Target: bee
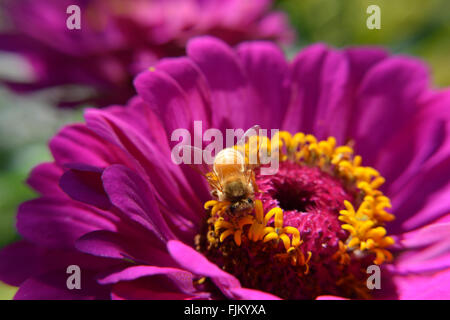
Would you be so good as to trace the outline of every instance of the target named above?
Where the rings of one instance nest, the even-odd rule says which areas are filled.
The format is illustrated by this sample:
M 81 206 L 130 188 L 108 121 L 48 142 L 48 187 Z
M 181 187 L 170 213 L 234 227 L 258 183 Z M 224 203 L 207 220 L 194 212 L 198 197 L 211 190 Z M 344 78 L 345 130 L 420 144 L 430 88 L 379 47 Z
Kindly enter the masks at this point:
M 226 148 L 218 153 L 214 160 L 213 169 L 213 173 L 208 180 L 209 183 L 212 188 L 211 194 L 216 197 L 219 201 L 225 201 L 230 202 L 229 211 L 234 214 L 239 214 L 252 211 L 254 207 L 254 195 L 257 188 L 254 179 L 254 171 L 247 166 L 244 157 L 241 152 L 233 148 Z
M 251 165 L 246 161 L 245 156 L 241 151 L 234 148 L 225 148 L 218 153 L 214 158 L 213 165 L 206 170 L 202 169 L 207 173 L 202 172 L 199 167 L 196 168 L 207 180 L 211 189 L 211 195 L 220 201 L 229 203 L 228 212 L 233 215 L 239 216 L 252 211 L 254 207 L 255 192 L 259 192 L 255 180 L 255 176 L 254 169 L 257 165 Z M 259 134 L 259 126 L 254 126 L 246 132 L 237 145 L 244 145 L 251 136 Z M 184 146 L 190 148 L 191 151 L 198 152 L 202 152 L 200 149 L 189 146 Z

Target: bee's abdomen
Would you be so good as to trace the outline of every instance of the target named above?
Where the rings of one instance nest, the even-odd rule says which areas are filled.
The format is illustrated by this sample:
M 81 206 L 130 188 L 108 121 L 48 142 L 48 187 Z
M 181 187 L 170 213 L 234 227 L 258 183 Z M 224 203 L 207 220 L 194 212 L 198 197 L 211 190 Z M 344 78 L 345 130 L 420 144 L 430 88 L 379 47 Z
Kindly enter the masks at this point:
M 218 153 L 214 160 L 214 169 L 217 174 L 223 177 L 244 171 L 244 158 L 240 152 L 232 148 L 226 148 Z

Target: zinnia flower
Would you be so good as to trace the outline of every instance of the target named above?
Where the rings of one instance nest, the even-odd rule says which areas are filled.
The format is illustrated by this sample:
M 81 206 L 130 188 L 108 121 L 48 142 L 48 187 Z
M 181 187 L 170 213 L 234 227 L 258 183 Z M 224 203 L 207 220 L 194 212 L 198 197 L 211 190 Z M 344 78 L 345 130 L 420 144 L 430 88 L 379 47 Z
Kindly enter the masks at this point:
M 271 11 L 272 0 L 249 1 L 237 0 L 210 0 L 206 1 L 190 0 L 161 1 L 157 0 L 134 0 L 125 2 L 120 0 L 69 0 L 44 0 L 40 1 L 20 0 L 7 0 L 1 4 L 5 16 L 10 22 L 9 28 L 0 35 L 0 50 L 17 53 L 26 58 L 32 67 L 33 78 L 28 82 L 3 81 L 17 92 L 32 92 L 40 89 L 57 87 L 66 89 L 56 98 L 62 106 L 71 106 L 86 103 L 103 106 L 115 103 L 124 103 L 136 93 L 131 83 L 134 76 L 149 67 L 160 58 L 184 55 L 187 39 L 197 35 L 214 35 L 233 45 L 246 40 L 261 39 L 287 43 L 293 41 L 293 32 L 288 25 L 286 17 L 281 12 Z M 70 5 L 79 5 L 81 13 L 81 29 L 69 30 L 65 23 L 71 14 L 65 12 Z M 77 90 L 74 96 L 73 86 L 88 88 L 88 92 Z M 84 94 L 83 100 L 78 96 Z
M 382 49 L 366 48 L 332 49 L 320 44 L 305 48 L 289 64 L 277 46 L 267 42 L 246 42 L 233 49 L 217 38 L 201 37 L 189 41 L 186 57 L 164 59 L 137 77 L 135 84 L 139 94 L 128 105 L 86 110 L 86 123 L 66 126 L 49 143 L 55 162 L 41 164 L 31 172 L 28 182 L 41 196 L 21 205 L 17 217 L 17 229 L 24 239 L 3 249 L 0 254 L 0 280 L 19 287 L 16 299 L 61 298 L 166 299 L 301 299 L 330 298 L 435 299 L 450 298 L 449 241 L 449 187 L 450 153 L 449 114 L 450 92 L 430 90 L 426 68 L 413 58 L 390 56 Z M 249 128 L 256 124 L 267 129 L 280 129 L 277 140 L 280 144 L 280 167 L 276 175 L 261 175 L 258 168 L 254 171 L 257 188 L 254 210 L 244 216 L 229 215 L 227 203 L 212 198 L 205 178 L 186 165 L 176 165 L 171 161 L 172 132 L 182 127 L 192 132 L 194 120 L 202 121 L 203 129 Z M 80 290 L 69 290 L 66 285 L 68 265 L 79 265 L 83 284 Z M 381 288 L 370 290 L 366 284 L 368 266 L 381 265 Z

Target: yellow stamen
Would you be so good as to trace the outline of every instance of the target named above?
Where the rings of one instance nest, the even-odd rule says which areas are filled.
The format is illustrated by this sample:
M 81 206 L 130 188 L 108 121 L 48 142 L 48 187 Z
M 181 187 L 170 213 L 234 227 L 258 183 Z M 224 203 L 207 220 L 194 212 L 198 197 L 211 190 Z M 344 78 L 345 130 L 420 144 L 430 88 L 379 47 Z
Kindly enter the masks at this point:
M 238 230 L 234 232 L 234 239 L 235 243 L 239 246 L 241 245 L 241 240 L 242 230 Z
M 310 260 L 312 255 L 311 251 L 308 251 L 308 256 L 305 260 L 305 258 L 302 252 L 301 251 L 297 263 L 302 266 L 306 266 L 304 274 L 307 275 L 309 272 L 309 264 L 308 264 Z
M 220 229 L 225 229 L 225 231 L 221 233 L 219 238 L 222 243 L 229 235 L 234 235 L 234 240 L 237 246 L 240 246 L 242 242 L 242 234 L 244 226 L 253 223 L 253 216 L 247 216 L 238 218 L 235 222 L 225 221 L 223 217 L 219 217 L 214 224 L 214 231 L 218 234 Z
M 352 249 L 358 249 L 364 252 L 365 251 L 375 253 L 376 257 L 373 263 L 380 264 L 385 261 L 389 261 L 392 256 L 385 248 L 393 244 L 394 242 L 393 238 L 386 236 L 386 229 L 380 225 L 379 215 L 377 215 L 377 211 L 374 211 L 374 204 L 378 200 L 371 196 L 367 196 L 356 212 L 352 204 L 348 201 L 344 201 L 345 210 L 341 210 L 339 220 L 346 222 L 342 226 L 343 229 L 349 231 L 350 235 L 349 239 L 347 241 L 347 248 Z M 383 201 L 387 200 L 384 196 L 382 200 Z
M 270 219 L 274 216 L 274 227 L 266 227 L 263 229 L 264 237 L 264 242 L 268 242 L 274 240 L 278 241 L 281 240 L 286 250 L 288 250 L 292 247 L 298 247 L 302 242 L 300 238 L 300 233 L 297 228 L 290 226 L 283 227 L 283 211 L 279 208 L 272 208 L 268 213 L 265 218 L 266 225 Z M 287 234 L 292 234 L 292 245 L 291 240 Z
M 214 225 L 216 233 L 218 229 L 228 229 L 233 228 L 233 226 L 230 222 L 224 221 L 224 219 L 223 218 L 219 218 Z
M 347 251 L 347 246 L 341 241 L 339 241 L 339 246 L 338 251 L 334 254 L 332 258 L 335 260 L 336 260 L 342 265 L 347 265 L 350 261 L 350 256 Z
M 207 211 L 208 210 L 212 207 L 216 205 L 219 201 L 215 200 L 211 200 L 207 201 L 204 205 L 204 207 Z
M 267 231 L 267 224 L 272 217 L 278 213 L 282 215 L 282 210 L 279 208 L 273 208 L 264 216 L 262 204 L 260 200 L 255 200 L 255 219 L 252 224 L 249 230 L 248 235 L 250 240 L 254 241 L 258 241 L 262 240 L 267 233 L 271 232 L 271 229 Z
M 311 251 L 307 251 L 307 256 L 306 260 L 305 257 L 302 251 L 298 248 L 291 247 L 285 252 L 287 253 L 283 253 L 275 255 L 275 257 L 281 260 L 286 260 L 290 261 L 291 265 L 294 266 L 305 266 L 305 271 L 302 273 L 305 274 L 305 275 L 309 273 L 309 264 L 308 264 L 310 260 L 312 255 Z
M 285 234 L 280 234 L 279 237 L 282 241 L 286 250 L 288 250 L 290 248 L 291 244 L 290 238 Z
M 211 201 L 207 201 L 204 205 L 205 210 L 210 210 L 211 208 L 211 216 L 222 216 L 228 209 L 230 205 L 230 202 L 226 201 L 209 200 Z
M 269 242 L 267 241 L 275 240 L 279 238 L 279 235 L 275 232 L 269 232 L 269 234 L 268 232 L 264 238 L 264 242 Z

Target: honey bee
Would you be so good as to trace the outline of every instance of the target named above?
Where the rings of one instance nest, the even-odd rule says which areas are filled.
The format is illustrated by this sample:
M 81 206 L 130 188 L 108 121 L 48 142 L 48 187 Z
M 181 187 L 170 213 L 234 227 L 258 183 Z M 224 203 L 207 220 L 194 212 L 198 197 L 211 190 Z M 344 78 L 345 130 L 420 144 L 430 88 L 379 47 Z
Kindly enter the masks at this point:
M 252 211 L 254 207 L 254 198 L 255 194 L 258 190 L 255 180 L 255 175 L 253 169 L 257 166 L 248 164 L 243 153 L 235 148 L 225 148 L 218 153 L 215 157 L 212 167 L 209 168 L 207 173 L 203 173 L 199 170 L 206 178 L 211 188 L 211 195 L 221 201 L 231 203 L 228 207 L 228 212 L 236 216 L 244 214 Z M 247 131 L 238 143 L 238 145 L 245 145 L 245 141 L 252 135 L 259 133 L 259 126 L 254 126 Z M 197 152 L 202 152 L 201 150 L 194 147 L 189 146 L 192 151 Z
M 226 201 L 230 202 L 229 211 L 234 214 L 239 214 L 252 211 L 254 207 L 254 194 L 257 188 L 254 179 L 254 172 L 246 165 L 244 157 L 241 152 L 233 148 L 226 148 L 218 153 L 214 160 L 213 169 L 213 175 L 208 180 L 212 189 L 211 194 L 216 197 L 220 201 Z

